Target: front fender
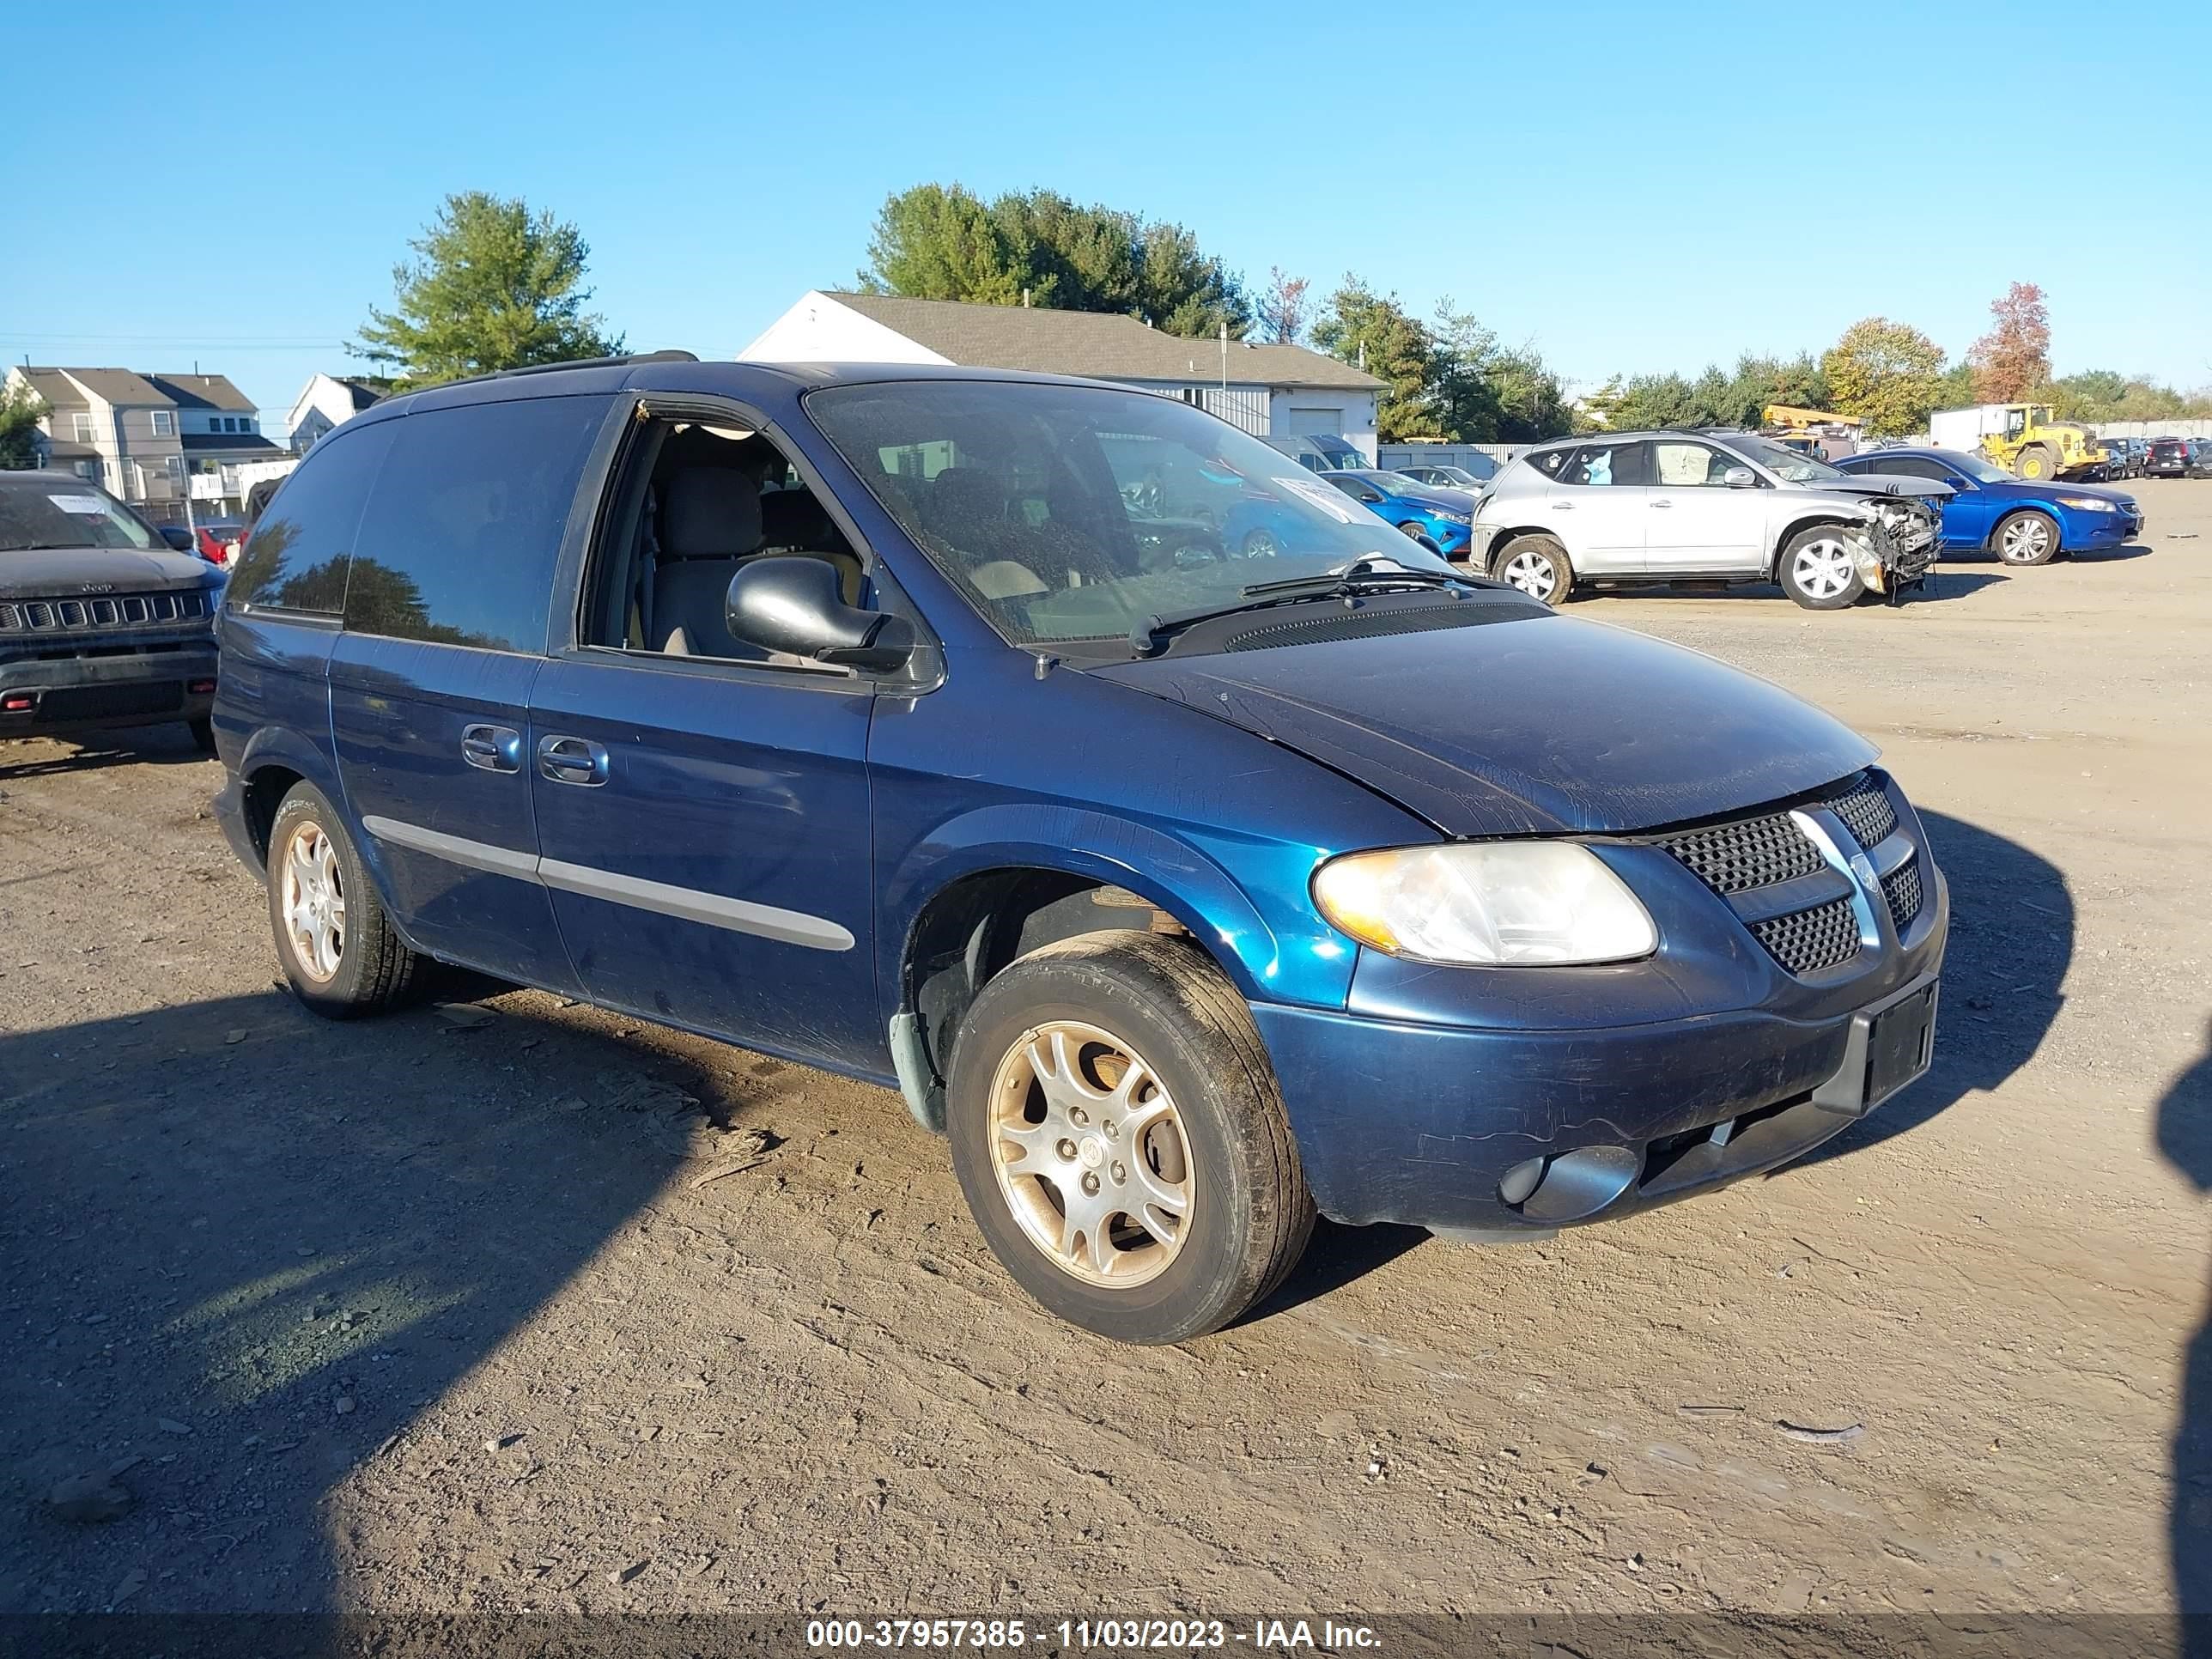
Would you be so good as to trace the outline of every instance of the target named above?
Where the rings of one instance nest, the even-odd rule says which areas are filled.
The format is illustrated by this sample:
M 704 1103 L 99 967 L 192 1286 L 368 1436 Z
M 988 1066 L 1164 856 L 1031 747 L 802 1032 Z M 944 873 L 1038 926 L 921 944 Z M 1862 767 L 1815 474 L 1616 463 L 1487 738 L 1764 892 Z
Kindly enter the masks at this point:
M 896 988 L 916 921 L 932 897 L 961 878 L 997 869 L 1043 869 L 1124 887 L 1176 918 L 1219 960 L 1246 998 L 1340 1008 L 1345 1005 L 1356 951 L 1314 913 L 1305 887 L 1322 851 L 1289 842 L 1264 843 L 1238 837 L 1234 845 L 1211 845 L 1208 832 L 1184 827 L 1176 833 L 1137 820 L 1054 802 L 1016 802 L 982 805 L 938 824 L 910 847 L 884 882 L 884 927 L 878 932 L 878 985 Z M 1248 874 L 1244 883 L 1231 876 L 1224 860 L 1233 855 Z

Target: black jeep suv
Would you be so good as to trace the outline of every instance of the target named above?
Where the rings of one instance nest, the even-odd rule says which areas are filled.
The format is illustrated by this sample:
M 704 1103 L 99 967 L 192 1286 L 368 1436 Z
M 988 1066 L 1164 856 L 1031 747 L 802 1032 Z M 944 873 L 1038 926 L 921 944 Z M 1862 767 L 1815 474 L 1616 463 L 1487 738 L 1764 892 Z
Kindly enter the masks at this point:
M 74 734 L 99 729 L 183 720 L 204 748 L 213 750 L 208 719 L 216 678 L 213 624 L 224 576 L 197 555 L 176 552 L 144 521 L 94 483 L 73 475 L 50 471 L 0 471 L 0 738 Z

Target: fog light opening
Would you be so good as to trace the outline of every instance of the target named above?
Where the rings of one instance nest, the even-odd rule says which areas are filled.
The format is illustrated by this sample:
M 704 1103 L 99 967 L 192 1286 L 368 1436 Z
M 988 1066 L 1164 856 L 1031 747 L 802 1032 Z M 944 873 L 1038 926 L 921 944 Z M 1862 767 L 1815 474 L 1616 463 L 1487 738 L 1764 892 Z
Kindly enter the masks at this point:
M 210 695 L 216 690 L 216 681 L 210 678 L 188 681 L 186 689 L 189 695 Z
M 1627 1146 L 1602 1145 L 1583 1147 L 1551 1158 L 1529 1159 L 1509 1170 L 1500 1187 L 1501 1198 L 1516 1206 L 1523 1218 L 1535 1221 L 1564 1223 L 1583 1219 L 1609 1206 L 1630 1188 L 1642 1165 L 1640 1152 Z M 1523 1194 L 1517 1201 L 1508 1194 L 1518 1186 Z
M 35 696 L 32 694 L 15 693 L 0 696 L 0 712 L 9 713 L 28 713 L 34 708 L 36 701 Z

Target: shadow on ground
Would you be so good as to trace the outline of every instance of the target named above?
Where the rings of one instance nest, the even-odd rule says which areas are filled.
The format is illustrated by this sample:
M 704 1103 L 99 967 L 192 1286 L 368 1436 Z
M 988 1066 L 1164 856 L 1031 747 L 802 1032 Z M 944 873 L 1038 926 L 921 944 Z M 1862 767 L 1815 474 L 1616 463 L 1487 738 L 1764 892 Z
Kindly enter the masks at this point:
M 326 1609 L 339 1601 L 320 1509 L 331 1489 L 526 1321 L 672 1179 L 695 1108 L 682 1097 L 728 1098 L 729 1079 L 709 1082 L 670 1056 L 519 1011 L 461 1030 L 427 1007 L 373 1023 L 332 1026 L 275 990 L 0 1038 L 0 1159 L 9 1198 L 0 1215 L 0 1291 L 13 1358 L 0 1375 L 0 1462 L 18 1488 L 0 1509 L 0 1612 Z M 64 1519 L 47 1499 L 57 1481 L 112 1471 L 128 1512 L 99 1522 Z
M 2209 1285 L 2203 1317 L 2183 1358 L 2180 1412 L 2172 1448 L 2172 1488 L 2169 1528 L 2170 1558 L 2178 1603 L 2184 1615 L 2195 1615 L 2185 1626 L 2185 1650 L 2189 1659 L 2212 1659 L 2212 1285 Z M 2157 1143 L 2161 1152 L 2199 1194 L 2212 1194 L 2212 1027 L 2208 1027 L 2206 1050 L 2177 1079 L 2160 1103 L 2156 1121 Z
M 74 738 L 0 738 L 0 783 L 23 781 L 57 773 L 96 770 L 120 765 L 198 763 L 210 757 L 197 745 L 185 724 L 173 723 L 86 733 Z

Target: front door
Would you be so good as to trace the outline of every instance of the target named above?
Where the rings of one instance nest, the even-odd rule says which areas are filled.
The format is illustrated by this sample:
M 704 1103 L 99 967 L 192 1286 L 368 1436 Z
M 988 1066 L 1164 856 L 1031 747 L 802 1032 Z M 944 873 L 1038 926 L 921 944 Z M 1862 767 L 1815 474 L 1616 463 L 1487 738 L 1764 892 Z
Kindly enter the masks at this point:
M 594 1001 L 811 1061 L 880 1074 L 888 1057 L 874 984 L 870 791 L 865 757 L 875 696 L 872 681 L 762 651 L 729 633 L 724 600 L 734 571 L 764 554 L 819 557 L 836 567 L 852 599 L 860 599 L 867 582 L 854 546 L 753 416 L 714 404 L 693 414 L 638 411 L 599 535 L 581 574 L 582 604 L 532 688 L 528 772 L 544 884 L 570 957 Z
M 1741 459 L 1714 446 L 1687 440 L 1658 439 L 1649 441 L 1653 484 L 1649 492 L 1645 556 L 1652 576 L 1701 574 L 1747 574 L 1764 572 L 1772 491 L 1756 486 L 1731 489 L 1723 480 L 1729 470 L 1750 470 Z

